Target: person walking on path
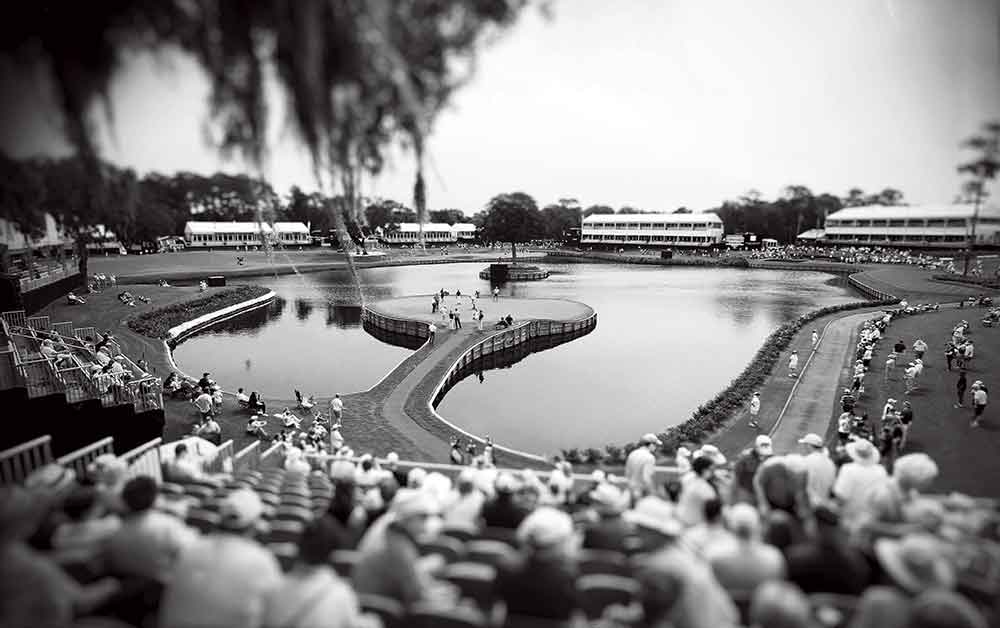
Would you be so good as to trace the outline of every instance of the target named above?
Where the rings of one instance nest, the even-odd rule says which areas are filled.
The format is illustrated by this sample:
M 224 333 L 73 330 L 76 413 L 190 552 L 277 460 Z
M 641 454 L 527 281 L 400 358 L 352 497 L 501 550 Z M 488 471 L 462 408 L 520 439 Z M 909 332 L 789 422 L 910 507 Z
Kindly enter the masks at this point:
M 966 342 L 964 350 L 964 368 L 971 370 L 972 362 L 975 354 L 974 349 L 974 343 L 970 340 Z
M 793 378 L 797 377 L 798 363 L 799 358 L 798 357 L 797 351 L 792 351 L 792 352 L 789 358 L 788 365 L 789 377 Z
M 922 339 L 918 338 L 913 345 L 913 350 L 916 358 L 921 359 L 927 349 L 927 345 Z
M 495 303 L 499 301 L 500 291 L 499 287 L 494 287 L 492 291 L 492 299 Z
M 906 348 L 905 344 L 903 343 L 902 339 L 898 339 L 896 343 L 893 348 L 895 353 L 901 355 L 905 352 Z
M 437 328 L 433 322 L 428 325 L 428 343 L 431 347 L 434 345 Z
M 973 384 L 973 393 L 974 415 L 971 423 L 971 427 L 980 427 L 981 417 L 988 403 L 988 396 L 986 388 L 979 381 Z
M 915 379 L 917 371 L 915 364 L 916 363 L 910 362 L 904 372 L 904 378 L 905 390 L 904 394 L 909 395 L 915 388 Z
M 461 317 L 461 312 L 460 308 L 456 306 L 454 313 L 455 329 L 457 330 L 462 328 Z
M 760 392 L 755 392 L 750 400 L 749 405 L 750 420 L 748 425 L 752 428 L 759 428 L 758 418 L 761 405 Z
M 957 403 L 954 407 L 956 408 L 960 408 L 964 407 L 964 397 L 967 387 L 966 371 L 964 369 L 960 371 L 958 379 L 956 383 Z
M 906 447 L 909 431 L 914 418 L 913 410 L 910 401 L 904 401 L 903 406 L 899 414 L 899 419 L 901 430 L 901 435 L 898 448 L 901 452 Z
M 818 330 L 814 329 L 812 332 L 811 336 L 812 348 L 814 351 L 818 349 L 819 339 L 819 335 Z
M 340 422 L 342 418 L 344 404 L 339 395 L 340 394 L 335 394 L 335 398 L 330 401 L 331 412 L 334 422 Z
M 946 347 L 945 351 L 945 355 L 947 366 L 947 370 L 950 371 L 952 370 L 952 364 L 955 357 L 957 353 L 957 349 L 953 342 L 949 341 Z
M 891 377 L 891 375 L 895 368 L 896 364 L 896 353 L 892 351 L 887 357 L 884 368 L 884 372 L 883 383 L 887 384 Z
M 483 330 L 483 321 L 485 317 L 484 311 L 480 310 L 479 310 L 477 314 L 478 324 L 478 329 L 481 333 Z

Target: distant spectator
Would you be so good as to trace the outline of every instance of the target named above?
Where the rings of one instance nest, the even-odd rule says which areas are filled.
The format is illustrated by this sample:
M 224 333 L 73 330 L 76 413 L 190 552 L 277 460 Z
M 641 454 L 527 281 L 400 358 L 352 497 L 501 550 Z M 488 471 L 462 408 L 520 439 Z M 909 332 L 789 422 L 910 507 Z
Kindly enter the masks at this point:
M 810 505 L 815 506 L 829 500 L 831 496 L 831 491 L 836 478 L 836 467 L 824 445 L 822 437 L 811 432 L 799 440 L 799 444 L 803 445 L 805 456 L 804 462 L 806 469 L 806 490 Z
M 482 510 L 482 517 L 484 526 L 489 527 L 515 529 L 519 526 L 528 513 L 515 502 L 515 494 L 519 487 L 515 478 L 508 473 L 502 472 L 497 477 L 494 484 L 496 495 L 494 499 L 484 504 Z
M 175 517 L 159 511 L 153 508 L 157 497 L 157 486 L 154 480 L 146 476 L 140 476 L 129 481 L 125 486 L 122 495 L 127 510 L 120 529 L 108 542 L 105 557 L 110 573 L 121 576 L 138 576 L 165 583 L 173 576 L 175 564 L 181 553 L 197 540 L 197 533 Z
M 252 628 L 262 625 L 264 599 L 282 584 L 281 569 L 274 555 L 252 539 L 256 524 L 263 512 L 263 505 L 256 493 L 248 489 L 237 489 L 227 495 L 220 505 L 220 522 L 218 530 L 200 538 L 182 553 L 173 577 L 167 585 L 160 607 L 160 625 L 174 628 L 195 627 L 199 628 L 240 626 Z
M 640 440 L 640 446 L 628 454 L 626 459 L 624 472 L 630 488 L 635 495 L 654 494 L 656 488 L 653 481 L 656 453 L 663 444 L 654 433 L 646 433 Z
M 714 460 L 709 456 L 701 456 L 694 459 L 692 463 L 692 475 L 682 483 L 682 488 L 677 507 L 677 518 L 688 527 L 702 523 L 704 519 L 704 506 L 706 502 L 719 497 L 716 489 L 710 480 L 713 476 L 715 467 Z
M 736 502 L 757 503 L 753 485 L 753 480 L 757 470 L 761 463 L 773 454 L 772 443 L 770 436 L 761 434 L 757 436 L 753 447 L 743 451 L 737 459 L 733 469 L 734 480 L 732 484 L 732 496 L 731 501 Z
M 844 449 L 851 461 L 841 467 L 833 487 L 833 493 L 842 505 L 844 518 L 849 523 L 863 513 L 868 490 L 886 480 L 887 476 L 885 468 L 879 464 L 879 453 L 869 440 L 858 439 L 847 444 Z

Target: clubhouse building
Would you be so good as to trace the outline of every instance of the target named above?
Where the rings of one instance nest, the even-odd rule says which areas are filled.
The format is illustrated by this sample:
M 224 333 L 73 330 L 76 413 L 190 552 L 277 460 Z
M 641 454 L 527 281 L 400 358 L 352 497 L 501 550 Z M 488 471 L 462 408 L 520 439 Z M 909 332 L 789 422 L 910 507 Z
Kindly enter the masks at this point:
M 972 232 L 974 206 L 969 204 L 944 204 L 940 205 L 905 206 L 867 206 L 846 208 L 830 214 L 825 221 L 825 228 L 814 241 L 821 243 L 842 246 L 890 246 L 936 248 L 965 248 Z M 976 222 L 974 247 L 1000 246 L 1000 207 L 992 204 L 981 207 Z
M 470 223 L 458 223 L 451 225 L 444 223 L 424 223 L 423 228 L 424 244 L 443 245 L 473 242 L 476 238 L 477 227 Z M 399 223 L 396 228 L 391 229 L 383 227 L 376 230 L 380 242 L 390 245 L 410 245 L 419 243 L 420 224 L 416 223 Z
M 297 246 L 306 246 L 311 244 L 310 230 L 306 224 L 299 222 L 276 222 L 272 225 L 259 222 L 210 222 L 190 221 L 185 224 L 184 235 L 186 248 L 211 248 L 261 246 L 266 241 L 272 245 Z
M 582 220 L 581 245 L 614 247 L 629 246 L 704 248 L 721 245 L 724 239 L 723 221 L 715 213 L 692 213 L 688 214 L 622 214 L 592 215 Z

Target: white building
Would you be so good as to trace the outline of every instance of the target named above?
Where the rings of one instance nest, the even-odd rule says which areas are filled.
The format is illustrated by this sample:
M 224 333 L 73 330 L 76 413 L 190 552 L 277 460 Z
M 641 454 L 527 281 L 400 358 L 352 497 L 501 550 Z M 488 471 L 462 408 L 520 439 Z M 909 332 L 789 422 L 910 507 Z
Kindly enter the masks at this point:
M 286 246 L 308 246 L 311 242 L 309 227 L 302 222 L 274 222 L 273 226 L 266 223 L 252 222 L 210 222 L 190 221 L 185 224 L 184 234 L 185 244 L 189 248 L 230 247 L 261 246 L 265 239 L 273 245 L 280 244 Z
M 592 215 L 582 220 L 581 245 L 635 246 L 690 247 L 709 247 L 723 243 L 724 232 L 722 220 L 715 213 L 693 213 L 689 214 L 624 214 Z
M 869 206 L 845 208 L 829 215 L 826 220 L 823 242 L 835 245 L 887 246 L 949 248 L 965 248 L 971 234 L 974 205 L 923 205 L 919 206 Z M 991 246 L 1000 245 L 1000 207 L 993 205 L 981 207 L 976 226 L 974 246 Z
M 460 242 L 468 242 L 475 239 L 476 227 L 470 223 L 458 223 L 451 225 L 444 223 L 424 223 L 423 228 L 424 244 L 454 244 Z M 418 223 L 399 223 L 397 228 L 392 229 L 380 228 L 378 232 L 380 241 L 392 245 L 407 245 L 419 243 L 419 233 L 420 229 Z

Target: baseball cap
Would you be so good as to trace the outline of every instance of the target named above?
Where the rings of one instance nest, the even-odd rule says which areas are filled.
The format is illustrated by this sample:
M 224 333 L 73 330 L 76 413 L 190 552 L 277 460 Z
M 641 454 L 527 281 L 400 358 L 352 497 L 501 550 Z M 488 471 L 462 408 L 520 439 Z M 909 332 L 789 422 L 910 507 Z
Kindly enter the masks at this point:
M 516 534 L 518 539 L 527 545 L 538 548 L 550 547 L 568 539 L 573 534 L 573 523 L 571 517 L 566 513 L 551 507 L 544 506 L 538 508 L 526 517 L 519 526 Z
M 654 444 L 658 446 L 662 446 L 662 441 L 653 433 L 646 433 L 641 437 L 640 442 L 644 444 Z
M 390 464 L 394 464 L 399 462 L 399 455 L 395 452 L 391 452 L 386 455 L 385 461 Z
M 823 439 L 818 435 L 814 433 L 809 433 L 803 437 L 798 440 L 798 444 L 806 444 L 815 447 L 823 447 Z

